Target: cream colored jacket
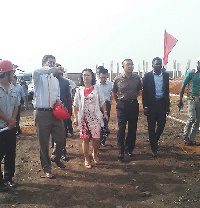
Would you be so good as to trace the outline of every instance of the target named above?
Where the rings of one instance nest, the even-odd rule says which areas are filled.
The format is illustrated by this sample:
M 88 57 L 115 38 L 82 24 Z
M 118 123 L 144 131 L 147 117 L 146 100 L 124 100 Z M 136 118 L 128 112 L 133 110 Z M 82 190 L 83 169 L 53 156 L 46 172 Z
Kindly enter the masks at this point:
M 76 93 L 75 94 L 73 106 L 78 108 L 78 125 L 81 129 L 81 122 L 83 118 L 84 112 L 84 88 L 85 87 L 81 86 L 76 89 Z M 102 128 L 104 126 L 103 117 L 103 115 L 101 111 L 100 112 L 100 107 L 102 107 L 105 102 L 103 94 L 101 89 L 100 86 L 96 85 L 94 85 L 94 93 L 95 111 L 96 115 L 99 120 L 100 120 Z

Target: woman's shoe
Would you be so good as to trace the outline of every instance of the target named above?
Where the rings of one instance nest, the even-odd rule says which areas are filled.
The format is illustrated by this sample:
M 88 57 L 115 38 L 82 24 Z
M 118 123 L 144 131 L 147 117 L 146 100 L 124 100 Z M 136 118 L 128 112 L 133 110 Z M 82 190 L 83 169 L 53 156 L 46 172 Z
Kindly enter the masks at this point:
M 97 159 L 93 159 L 93 161 L 96 165 L 100 163 L 98 157 Z
M 85 161 L 85 166 L 87 169 L 91 169 L 91 166 L 88 161 Z
M 96 164 L 99 164 L 99 158 L 97 156 L 95 159 L 93 154 L 92 153 L 93 158 L 93 162 Z

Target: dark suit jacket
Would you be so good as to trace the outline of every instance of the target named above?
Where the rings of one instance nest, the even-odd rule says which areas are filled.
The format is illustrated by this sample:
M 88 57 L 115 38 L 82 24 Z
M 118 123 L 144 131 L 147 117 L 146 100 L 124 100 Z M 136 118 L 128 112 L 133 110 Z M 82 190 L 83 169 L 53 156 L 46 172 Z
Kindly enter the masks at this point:
M 154 109 L 155 104 L 156 100 L 155 95 L 155 85 L 153 71 L 146 73 L 143 78 L 143 89 L 142 93 L 143 107 L 148 107 L 148 111 L 149 113 L 153 111 Z M 169 91 L 169 75 L 167 72 L 163 72 L 163 85 L 164 97 L 165 109 L 167 113 L 168 111 L 170 106 Z

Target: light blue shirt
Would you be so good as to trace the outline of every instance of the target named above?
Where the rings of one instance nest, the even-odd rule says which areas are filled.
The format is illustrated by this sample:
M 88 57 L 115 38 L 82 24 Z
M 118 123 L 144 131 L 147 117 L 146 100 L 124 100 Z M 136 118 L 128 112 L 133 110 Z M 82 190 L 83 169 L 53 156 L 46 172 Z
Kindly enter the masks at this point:
M 51 76 L 51 80 L 54 98 L 54 104 L 56 104 L 56 101 L 60 99 L 60 89 L 58 80 L 53 75 L 56 71 L 56 69 L 55 68 L 51 68 L 47 66 L 45 66 L 40 69 L 35 70 L 33 73 L 34 91 L 34 97 L 33 104 L 35 108 L 50 108 L 49 86 L 48 81 L 48 74 L 52 75 Z
M 19 106 L 20 104 L 18 98 L 18 97 L 15 86 L 13 84 L 9 84 L 8 92 L 6 92 L 1 84 L 0 85 L 0 110 L 2 113 L 10 118 L 12 117 L 13 112 L 14 108 Z M 8 123 L 4 120 L 0 118 L 0 128 L 4 128 L 4 127 L 8 126 Z
M 100 80 L 97 80 L 97 85 L 99 85 L 104 95 L 105 101 L 110 101 L 111 100 L 112 88 L 112 82 L 111 82 L 108 80 L 106 80 L 106 82 L 104 84 L 100 83 Z
M 158 98 L 163 98 L 164 94 L 163 87 L 163 76 L 162 71 L 160 75 L 157 75 L 154 71 L 153 73 L 154 77 L 155 89 L 155 97 Z
M 17 85 L 14 85 L 16 89 L 18 97 L 19 102 L 20 104 L 21 98 L 26 96 L 22 86 L 19 84 L 15 84 Z

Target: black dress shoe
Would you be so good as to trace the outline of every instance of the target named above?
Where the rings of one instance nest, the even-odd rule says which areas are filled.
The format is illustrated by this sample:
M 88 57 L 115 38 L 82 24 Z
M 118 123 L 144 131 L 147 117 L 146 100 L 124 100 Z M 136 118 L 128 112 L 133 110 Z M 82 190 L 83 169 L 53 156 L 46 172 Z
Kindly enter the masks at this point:
M 16 188 L 17 187 L 16 183 L 15 183 L 11 180 L 9 180 L 4 183 L 6 183 L 8 187 L 12 188 Z
M 153 157 L 157 157 L 157 151 L 152 151 L 152 155 Z
M 51 161 L 56 163 L 56 165 L 60 168 L 65 168 L 67 166 L 63 165 L 65 164 L 60 161 L 54 161 L 51 157 Z
M 65 168 L 67 166 L 63 165 L 65 164 L 60 161 L 55 161 L 56 165 L 60 168 Z
M 119 154 L 118 157 L 119 161 L 120 160 L 124 159 L 124 154 Z
M 50 172 L 46 172 L 44 178 L 53 179 L 55 179 L 55 176 Z
M 133 157 L 133 156 L 132 152 L 128 151 L 126 153 L 129 157 Z
M 101 142 L 101 146 L 104 147 L 106 146 L 105 142 Z
M 69 160 L 67 156 L 63 155 L 61 157 L 62 160 L 67 161 Z

